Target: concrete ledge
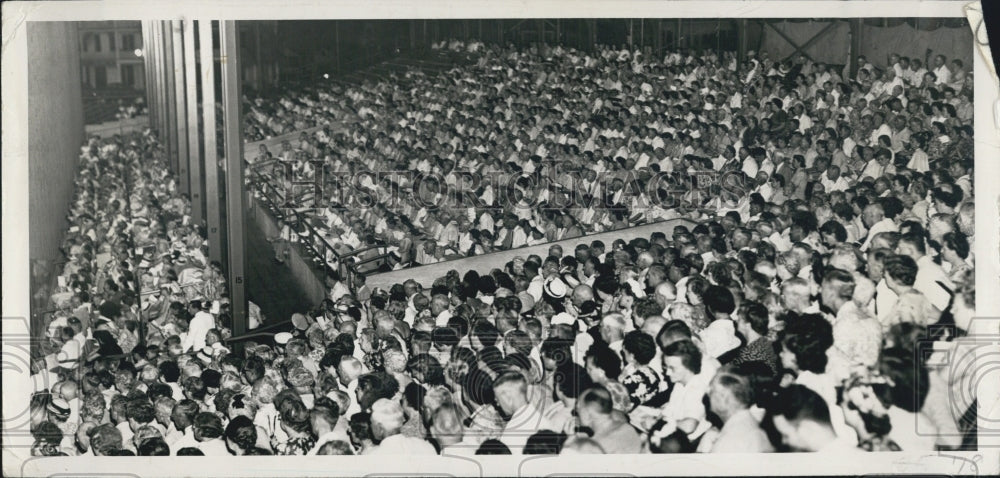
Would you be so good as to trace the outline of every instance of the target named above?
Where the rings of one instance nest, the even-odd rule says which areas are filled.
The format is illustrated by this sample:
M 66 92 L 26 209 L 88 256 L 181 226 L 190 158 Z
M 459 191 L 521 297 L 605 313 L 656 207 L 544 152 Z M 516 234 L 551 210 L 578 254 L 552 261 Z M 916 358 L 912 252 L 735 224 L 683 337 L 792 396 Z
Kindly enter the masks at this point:
M 107 137 L 124 132 L 125 133 L 130 133 L 134 131 L 141 130 L 149 125 L 149 121 L 147 116 L 140 116 L 120 121 L 112 121 L 99 124 L 85 125 L 85 133 L 88 135 L 99 135 L 102 137 Z
M 516 256 L 526 256 L 534 254 L 544 257 L 548 254 L 548 249 L 553 245 L 561 245 L 565 252 L 572 253 L 577 244 L 601 240 L 610 248 L 611 243 L 619 238 L 627 241 L 640 237 L 648 238 L 653 232 L 660 231 L 670 237 L 675 227 L 681 225 L 692 227 L 698 223 L 684 217 L 631 228 L 588 235 L 570 239 L 465 258 L 368 276 L 366 283 L 370 288 L 378 287 L 386 289 L 412 278 L 425 287 L 430 287 L 433 281 L 453 269 L 462 274 L 471 269 L 481 273 L 497 268 L 501 268 Z

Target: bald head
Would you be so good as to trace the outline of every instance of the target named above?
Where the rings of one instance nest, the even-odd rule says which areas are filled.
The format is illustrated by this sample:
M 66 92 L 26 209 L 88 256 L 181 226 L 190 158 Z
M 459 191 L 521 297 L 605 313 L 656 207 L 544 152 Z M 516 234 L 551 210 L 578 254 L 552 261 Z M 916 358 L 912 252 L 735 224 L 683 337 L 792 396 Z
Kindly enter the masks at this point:
M 648 251 L 644 251 L 638 255 L 638 257 L 636 261 L 636 265 L 641 268 L 646 268 L 654 263 L 654 258 L 652 254 Z
M 668 319 L 661 315 L 657 316 L 651 316 L 646 318 L 642 326 L 641 331 L 655 338 L 666 323 Z
M 670 303 L 674 302 L 676 299 L 676 286 L 672 283 L 668 281 L 664 281 L 657 286 L 655 292 L 655 298 L 660 304 L 665 306 Z
M 344 356 L 341 360 L 338 366 L 337 371 L 341 381 L 345 386 L 359 377 L 362 373 L 362 364 L 358 359 L 352 356 Z
M 572 300 L 574 305 L 578 307 L 583 303 L 589 300 L 594 300 L 594 294 L 593 290 L 590 286 L 583 284 L 577 286 L 573 289 L 572 296 Z

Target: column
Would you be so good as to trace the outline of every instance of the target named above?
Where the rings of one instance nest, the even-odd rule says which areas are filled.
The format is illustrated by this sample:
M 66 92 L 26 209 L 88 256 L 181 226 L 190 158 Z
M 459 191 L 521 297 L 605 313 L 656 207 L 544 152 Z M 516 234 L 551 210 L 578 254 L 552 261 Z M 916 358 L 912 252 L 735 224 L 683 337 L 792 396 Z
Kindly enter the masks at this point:
M 217 142 L 216 99 L 214 68 L 215 58 L 212 25 L 210 20 L 198 20 L 198 27 L 201 69 L 202 99 L 202 116 L 204 149 L 205 189 L 207 227 L 209 246 L 209 260 L 222 263 L 221 220 Z
M 177 135 L 176 128 L 177 122 L 176 118 L 177 114 L 176 92 L 173 72 L 175 67 L 172 43 L 173 38 L 171 31 L 170 21 L 159 21 L 162 43 L 164 90 L 164 105 L 167 112 L 163 130 L 163 138 L 172 172 L 176 174 L 180 171 L 177 162 Z
M 176 113 L 174 119 L 173 129 L 176 133 L 176 144 L 179 185 L 182 194 L 190 194 L 190 182 L 188 164 L 189 158 L 186 97 L 184 61 L 184 41 L 181 20 L 173 20 L 168 22 L 169 34 L 172 38 L 171 44 L 172 48 L 173 68 L 172 68 Z
M 192 208 L 192 224 L 201 224 L 204 219 L 204 202 L 202 182 L 199 131 L 197 55 L 195 44 L 194 21 L 186 18 L 183 22 L 183 40 L 184 72 L 186 96 L 187 125 L 189 186 Z
M 222 68 L 222 94 L 223 102 L 226 173 L 225 181 L 226 185 L 228 254 L 227 258 L 229 291 L 232 309 L 233 336 L 244 335 L 248 329 L 247 302 L 245 294 L 244 272 L 245 260 L 245 240 L 244 171 L 241 102 L 241 89 L 239 47 L 239 34 L 236 21 L 221 21 L 220 26 L 220 53 Z

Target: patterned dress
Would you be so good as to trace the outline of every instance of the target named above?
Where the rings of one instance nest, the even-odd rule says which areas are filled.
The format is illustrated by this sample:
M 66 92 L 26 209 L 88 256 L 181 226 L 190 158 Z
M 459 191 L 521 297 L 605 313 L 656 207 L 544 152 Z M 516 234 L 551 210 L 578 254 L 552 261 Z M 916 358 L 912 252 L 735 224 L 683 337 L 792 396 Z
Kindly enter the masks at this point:
M 660 380 L 659 374 L 648 365 L 644 365 L 636 366 L 630 365 L 623 371 L 621 383 L 626 388 L 632 408 L 645 403 L 651 399 L 659 392 Z

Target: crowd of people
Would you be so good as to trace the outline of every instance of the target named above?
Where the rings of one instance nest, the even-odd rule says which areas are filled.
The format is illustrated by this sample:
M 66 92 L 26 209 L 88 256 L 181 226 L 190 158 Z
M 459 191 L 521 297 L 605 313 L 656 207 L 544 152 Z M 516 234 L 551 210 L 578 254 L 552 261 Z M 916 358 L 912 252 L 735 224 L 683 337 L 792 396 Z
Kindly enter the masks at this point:
M 297 149 L 351 171 L 496 171 L 539 180 L 552 165 L 644 181 L 662 172 L 724 172 L 739 182 L 684 189 L 680 204 L 667 210 L 639 203 L 645 188 L 625 194 L 622 186 L 565 196 L 600 198 L 598 213 L 582 221 L 586 208 L 514 207 L 496 189 L 486 206 L 470 208 L 439 192 L 438 207 L 394 212 L 389 207 L 327 209 L 335 235 L 391 242 L 416 263 L 424 243 L 480 253 L 511 247 L 521 220 L 540 234 L 546 242 L 658 219 L 687 216 L 693 223 L 610 244 L 582 238 L 571 252 L 553 244 L 545 255 L 527 253 L 489 271 L 450 271 L 442 277 L 414 279 L 383 289 L 334 287 L 319 307 L 291 316 L 293 329 L 262 342 L 227 348 L 227 306 L 216 268 L 204 264 L 203 236 L 183 219 L 187 212 L 149 135 L 87 148 L 76 210 L 103 211 L 69 234 L 69 319 L 55 328 L 59 367 L 45 372 L 32 401 L 32 428 L 40 455 L 288 455 L 419 454 L 426 455 L 908 451 L 975 449 L 977 401 L 972 391 L 976 370 L 948 367 L 946 356 L 961 356 L 975 305 L 971 91 L 960 61 L 937 60 L 927 75 L 913 60 L 893 57 L 883 64 L 861 58 L 854 78 L 806 60 L 780 64 L 756 55 L 738 70 L 731 54 L 652 58 L 648 53 L 603 47 L 595 54 L 544 46 L 525 51 L 484 46 L 479 65 L 431 79 L 416 73 L 401 75 L 397 84 L 370 84 L 347 92 L 360 119 L 341 133 L 322 129 Z M 136 345 L 128 323 L 147 308 L 127 291 L 160 290 L 144 343 Z M 201 285 L 186 286 L 184 258 L 202 267 Z M 133 249 L 148 239 L 157 244 L 138 267 Z M 515 180 L 519 201 L 538 182 Z M 302 158 L 289 143 L 281 154 L 289 162 Z M 91 265 L 104 252 L 111 271 Z M 403 187 L 391 182 L 370 184 L 375 190 Z M 462 248 L 461 238 L 475 230 L 477 238 Z
M 382 244 L 393 253 L 387 264 L 369 264 L 368 268 L 396 269 L 566 239 L 679 217 L 703 220 L 718 212 L 736 210 L 746 222 L 755 208 L 792 199 L 831 206 L 837 200 L 851 206 L 847 192 L 871 180 L 879 196 L 887 191 L 921 193 L 935 186 L 930 159 L 948 159 L 947 171 L 968 197 L 972 147 L 972 84 L 962 62 L 937 56 L 929 72 L 920 60 L 895 57 L 878 67 L 861 57 L 854 77 L 804 58 L 781 64 L 753 55 L 741 66 L 732 52 L 671 53 L 660 59 L 648 52 L 602 47 L 595 54 L 545 45 L 523 51 L 511 48 L 475 47 L 476 62 L 431 75 L 415 70 L 343 89 L 339 95 L 305 96 L 285 107 L 306 111 L 349 110 L 356 118 L 330 124 L 283 143 L 277 152 L 260 145 L 254 170 L 269 178 L 273 189 L 289 190 L 287 205 L 306 211 L 301 217 L 340 255 Z M 311 229 L 293 220 L 288 238 Z M 906 179 L 895 185 L 889 181 L 900 175 Z M 310 180 L 322 186 L 318 197 Z

